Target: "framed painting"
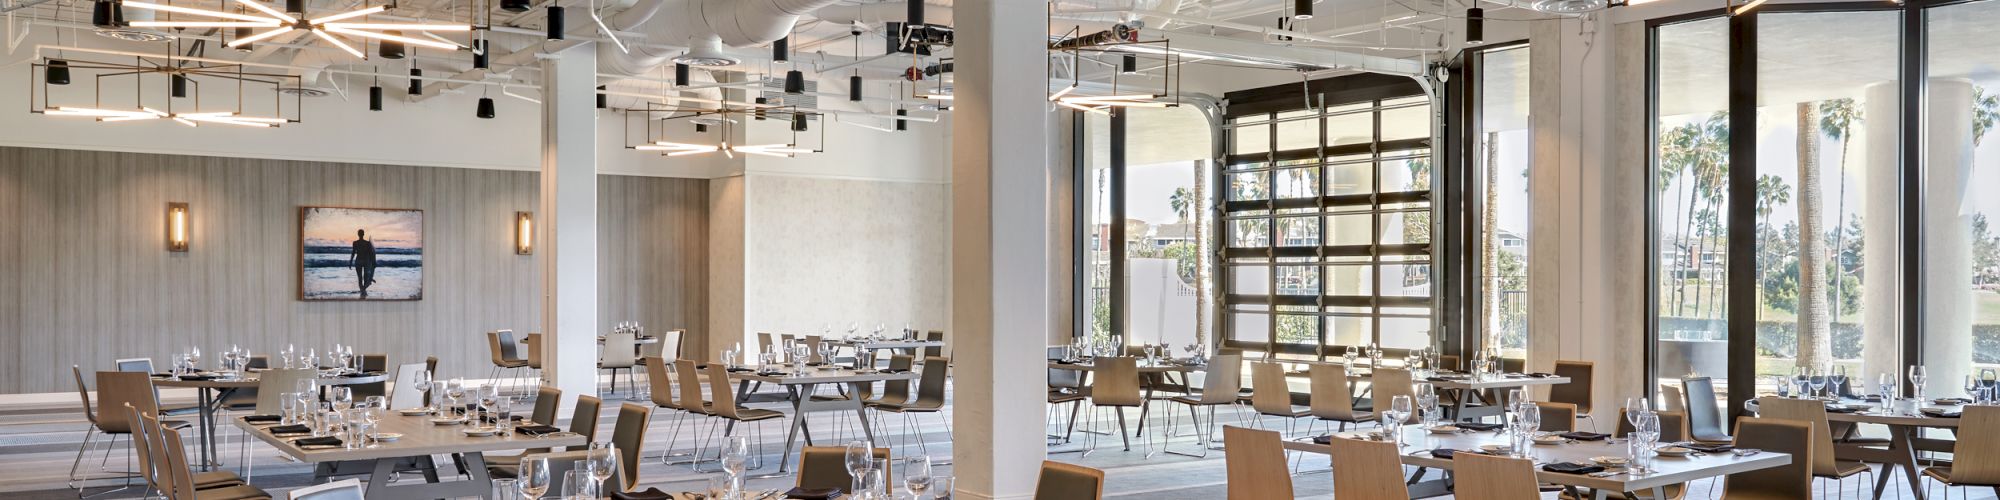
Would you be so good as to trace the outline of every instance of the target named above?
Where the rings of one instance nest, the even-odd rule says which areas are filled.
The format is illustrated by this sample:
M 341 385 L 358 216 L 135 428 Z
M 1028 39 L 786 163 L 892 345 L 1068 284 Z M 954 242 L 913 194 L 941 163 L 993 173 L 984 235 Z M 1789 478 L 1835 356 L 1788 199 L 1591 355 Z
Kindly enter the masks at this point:
M 394 301 L 405 300 L 421 300 L 423 292 L 423 211 L 412 209 L 385 209 L 334 207 L 300 207 L 300 245 L 301 265 L 300 298 L 307 301 L 342 300 Z

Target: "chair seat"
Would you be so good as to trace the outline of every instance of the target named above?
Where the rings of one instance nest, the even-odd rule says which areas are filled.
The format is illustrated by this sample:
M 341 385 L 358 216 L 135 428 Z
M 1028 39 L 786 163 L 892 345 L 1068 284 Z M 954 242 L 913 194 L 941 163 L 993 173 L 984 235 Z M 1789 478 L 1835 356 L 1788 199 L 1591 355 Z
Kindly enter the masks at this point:
M 1197 406 L 1222 405 L 1227 404 L 1235 404 L 1237 401 L 1204 401 L 1201 395 L 1187 395 L 1185 396 L 1176 396 L 1166 399 L 1173 402 L 1190 405 Z
M 1829 475 L 1818 475 L 1822 477 L 1841 479 L 1853 476 L 1871 470 L 1868 465 L 1859 461 L 1843 460 L 1836 460 L 1833 472 Z
M 1310 408 L 1291 404 L 1290 411 L 1281 413 L 1272 413 L 1259 410 L 1258 413 L 1264 415 L 1287 417 L 1302 417 L 1311 415 Z
M 1323 421 L 1339 421 L 1351 423 L 1360 423 L 1371 422 L 1375 420 L 1375 414 L 1371 411 L 1366 411 L 1356 410 L 1352 416 L 1352 420 L 1344 420 L 1335 418 L 1321 417 L 1317 417 Z
M 615 364 L 609 365 L 602 363 L 598 363 L 598 369 L 630 369 L 636 366 L 636 364 Z
M 1050 404 L 1059 404 L 1083 401 L 1088 398 L 1082 395 L 1069 393 L 1049 392 L 1047 402 Z
M 941 405 L 931 405 L 918 401 L 913 401 L 905 403 L 872 403 L 868 405 L 880 411 L 884 411 L 896 413 L 915 412 L 937 412 L 941 411 Z
M 506 361 L 494 363 L 495 367 L 506 368 L 520 368 L 529 366 L 527 361 L 523 360 L 517 360 L 515 361 Z
M 196 489 L 210 489 L 247 484 L 242 478 L 233 472 L 225 471 L 212 471 L 210 472 L 198 472 L 193 474 L 192 479 Z
M 784 414 L 774 410 L 758 409 L 746 409 L 738 408 L 736 417 L 731 420 L 744 421 L 757 421 L 780 418 L 784 418 Z
M 166 406 L 162 405 L 159 409 L 158 415 L 191 415 L 198 414 L 200 410 L 199 405 L 188 405 Z
M 1951 467 L 1946 466 L 1944 467 L 1927 467 L 1922 470 L 1922 474 L 1944 483 L 1956 486 L 1978 485 L 1979 486 L 2000 486 L 2000 485 L 1978 484 L 1959 482 L 1954 482 L 1951 478 Z
M 258 500 L 273 498 L 268 492 L 255 487 L 243 485 L 220 488 L 198 490 L 195 495 L 196 500 Z

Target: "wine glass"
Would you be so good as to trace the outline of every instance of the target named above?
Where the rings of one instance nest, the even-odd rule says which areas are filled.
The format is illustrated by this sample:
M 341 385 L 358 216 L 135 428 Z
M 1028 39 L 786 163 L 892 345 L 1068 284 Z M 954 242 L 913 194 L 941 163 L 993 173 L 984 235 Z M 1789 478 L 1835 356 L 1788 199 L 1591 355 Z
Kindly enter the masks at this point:
M 235 346 L 232 347 L 224 351 L 222 355 L 225 363 L 224 370 L 228 372 L 232 372 L 236 371 L 237 367 L 236 363 L 238 358 L 238 352 Z
M 618 457 L 612 442 L 592 442 L 586 456 L 590 467 L 590 475 L 599 484 L 598 491 L 606 491 L 603 483 L 611 477 L 616 469 Z
M 1436 426 L 1441 418 L 1438 396 L 1434 393 L 1418 392 L 1417 403 L 1418 407 L 1421 412 L 1422 425 L 1427 429 Z
M 1925 382 L 1927 379 L 1927 371 L 1924 365 L 1914 365 L 1909 368 L 1908 380 L 1912 387 L 1912 398 L 1923 402 L 1925 391 Z
M 1844 390 L 1849 380 L 1847 368 L 1843 365 L 1834 365 L 1828 375 L 1828 383 L 1831 395 L 1836 399 L 1844 398 L 1849 392 Z
M 428 395 L 433 387 L 433 383 L 431 373 L 427 370 L 418 370 L 411 376 L 413 381 L 413 388 Z M 429 407 L 425 408 L 427 414 L 434 410 L 436 405 L 432 403 Z
M 1393 398 L 1386 415 L 1391 423 L 1391 431 L 1394 435 L 1396 443 L 1400 446 L 1402 442 L 1402 426 L 1411 413 L 1414 403 L 1409 395 L 1398 395 Z
M 913 498 L 921 498 L 929 489 L 932 484 L 932 465 L 929 456 L 918 455 L 908 458 L 905 463 L 905 470 L 904 484 L 906 489 Z
M 1359 356 L 1359 347 L 1351 345 L 1346 347 L 1342 356 L 1344 364 L 1351 367 Z
M 562 499 L 595 500 L 599 498 L 599 492 L 598 483 L 592 479 L 593 471 L 586 468 L 571 469 L 565 473 Z
M 448 406 L 455 415 L 462 411 L 462 402 L 467 394 L 462 379 L 458 378 L 454 378 L 446 383 L 445 391 L 449 404 Z
M 731 491 L 741 490 L 743 475 L 747 467 L 749 456 L 749 442 L 746 436 L 731 436 L 724 445 L 722 453 L 722 463 L 724 471 L 731 477 Z
M 521 459 L 519 466 L 519 486 L 521 494 L 528 500 L 536 500 L 549 489 L 550 482 L 549 464 L 547 458 Z
M 329 398 L 336 410 L 346 410 L 353 408 L 353 397 L 351 388 L 344 386 L 337 386 L 329 388 Z
M 479 404 L 484 417 L 490 417 L 494 415 L 499 401 L 499 393 L 497 384 L 488 384 L 479 389 L 477 395 Z M 496 421 L 494 425 L 498 427 L 500 423 Z
M 855 440 L 846 444 L 844 458 L 846 467 L 851 477 L 857 476 L 863 469 L 867 468 L 872 458 L 872 451 L 864 441 Z
M 1820 398 L 1823 390 L 1826 386 L 1827 380 L 1824 370 L 1819 368 L 1812 368 L 1807 370 L 1807 375 L 1805 380 L 1808 390 L 1807 397 L 1815 399 Z

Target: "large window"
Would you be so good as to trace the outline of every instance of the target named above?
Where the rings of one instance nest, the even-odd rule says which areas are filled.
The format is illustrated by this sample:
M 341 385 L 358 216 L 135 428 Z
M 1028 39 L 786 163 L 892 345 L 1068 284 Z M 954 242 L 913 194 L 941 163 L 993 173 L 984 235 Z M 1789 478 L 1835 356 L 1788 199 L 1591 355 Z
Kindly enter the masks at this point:
M 1713 18 L 1655 27 L 1653 34 L 1654 132 L 1652 184 L 1654 300 L 1657 343 L 1654 350 L 1657 384 L 1672 387 L 1683 377 L 1694 375 L 1715 377 L 1719 394 L 1728 382 L 1727 269 L 1728 244 L 1724 225 L 1729 206 L 1728 30 L 1727 19 Z
M 1431 118 L 1430 99 L 1409 82 L 1372 77 L 1355 81 L 1376 92 L 1360 99 L 1320 90 L 1303 97 L 1297 86 L 1230 94 L 1228 153 L 1219 173 L 1223 187 L 1223 260 L 1220 277 L 1225 345 L 1295 355 L 1338 356 L 1329 346 L 1379 344 L 1386 349 L 1412 349 L 1433 346 Z M 1402 90 L 1401 97 L 1380 97 L 1382 89 Z M 1303 108 L 1308 101 L 1325 104 Z
M 1208 277 L 1210 273 L 1211 198 L 1207 177 L 1211 174 L 1212 130 L 1206 117 L 1191 105 L 1172 108 L 1136 108 L 1119 110 L 1122 116 L 1094 113 L 1083 114 L 1085 229 L 1083 241 L 1087 285 L 1084 296 L 1090 335 L 1100 342 L 1115 335 L 1127 345 L 1162 344 L 1180 347 L 1204 343 L 1209 333 Z M 1122 224 L 1123 259 L 1113 259 L 1114 224 Z M 1113 266 L 1122 266 L 1122 282 L 1114 301 Z M 1110 133 L 1114 120 L 1122 121 L 1123 137 Z M 1123 322 L 1122 330 L 1113 327 L 1114 310 Z M 1123 163 L 1113 165 L 1114 148 Z
M 1530 201 L 1529 181 L 1532 163 L 1529 123 L 1529 48 L 1525 45 L 1477 52 L 1478 129 L 1470 155 L 1479 186 L 1473 189 L 1479 193 L 1479 283 L 1478 320 L 1486 341 L 1480 345 L 1500 347 L 1507 358 L 1523 358 L 1526 353 L 1529 323 L 1528 306 L 1529 283 Z

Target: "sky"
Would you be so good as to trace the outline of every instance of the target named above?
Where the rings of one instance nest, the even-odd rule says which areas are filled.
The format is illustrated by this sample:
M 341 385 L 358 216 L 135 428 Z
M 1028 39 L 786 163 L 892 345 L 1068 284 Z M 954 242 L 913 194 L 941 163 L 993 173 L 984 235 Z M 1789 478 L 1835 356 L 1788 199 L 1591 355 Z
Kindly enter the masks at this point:
M 420 247 L 422 240 L 422 211 L 387 211 L 360 209 L 314 207 L 307 209 L 302 226 L 303 236 L 307 244 L 318 246 L 351 244 L 356 238 L 356 229 L 367 229 L 369 238 L 378 248 L 391 247 Z

